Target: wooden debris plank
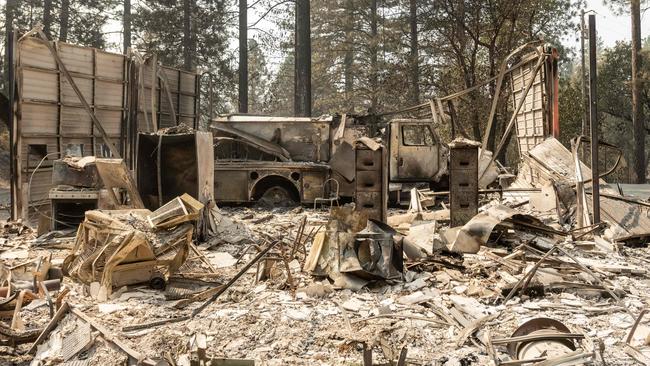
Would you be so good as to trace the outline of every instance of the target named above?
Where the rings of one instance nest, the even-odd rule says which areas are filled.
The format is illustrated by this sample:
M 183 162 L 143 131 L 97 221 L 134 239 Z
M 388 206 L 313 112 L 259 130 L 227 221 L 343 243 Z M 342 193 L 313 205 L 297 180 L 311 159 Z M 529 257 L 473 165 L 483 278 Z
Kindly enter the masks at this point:
M 80 310 L 75 308 L 71 308 L 70 310 L 72 313 L 88 323 L 94 328 L 99 331 L 106 340 L 114 344 L 127 354 L 132 358 L 138 361 L 138 364 L 141 364 L 153 366 L 157 364 L 156 362 L 150 359 L 146 358 L 140 353 L 122 341 L 116 338 L 112 332 L 100 324 L 89 317 Z
M 44 341 L 44 339 L 48 337 L 49 333 L 56 327 L 58 323 L 70 309 L 68 302 L 64 302 L 61 306 L 50 320 L 31 347 L 28 351 L 28 354 L 36 354 L 37 346 Z

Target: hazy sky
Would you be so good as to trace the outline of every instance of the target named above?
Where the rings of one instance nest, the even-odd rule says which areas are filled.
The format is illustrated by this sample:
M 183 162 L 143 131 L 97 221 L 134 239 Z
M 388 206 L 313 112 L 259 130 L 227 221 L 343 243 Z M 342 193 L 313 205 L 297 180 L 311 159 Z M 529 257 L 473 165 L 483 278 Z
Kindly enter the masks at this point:
M 631 25 L 629 15 L 617 16 L 612 13 L 608 7 L 604 5 L 602 0 L 587 0 L 587 9 L 595 11 L 596 17 L 596 26 L 598 35 L 603 41 L 606 46 L 613 46 L 617 40 L 631 40 Z M 642 38 L 650 36 L 650 11 L 646 11 L 645 14 L 642 14 L 641 23 Z

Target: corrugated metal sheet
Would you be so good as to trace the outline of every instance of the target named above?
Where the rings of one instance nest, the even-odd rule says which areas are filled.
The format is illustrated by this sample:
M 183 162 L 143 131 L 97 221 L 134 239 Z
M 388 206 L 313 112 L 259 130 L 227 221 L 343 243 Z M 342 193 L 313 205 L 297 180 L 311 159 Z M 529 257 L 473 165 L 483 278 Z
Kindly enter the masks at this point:
M 112 107 L 116 108 L 121 109 L 124 101 L 124 91 L 123 84 L 119 83 L 104 81 L 96 81 L 95 93 L 95 105 L 99 107 Z
M 61 106 L 61 129 L 67 135 L 89 135 L 91 132 L 91 119 L 83 107 L 77 107 Z
M 60 94 L 62 103 L 70 105 L 81 105 L 81 102 L 71 86 L 66 79 L 62 77 L 61 84 Z M 73 79 L 85 100 L 90 104 L 92 104 L 94 92 L 93 85 L 93 79 L 78 77 L 73 77 Z

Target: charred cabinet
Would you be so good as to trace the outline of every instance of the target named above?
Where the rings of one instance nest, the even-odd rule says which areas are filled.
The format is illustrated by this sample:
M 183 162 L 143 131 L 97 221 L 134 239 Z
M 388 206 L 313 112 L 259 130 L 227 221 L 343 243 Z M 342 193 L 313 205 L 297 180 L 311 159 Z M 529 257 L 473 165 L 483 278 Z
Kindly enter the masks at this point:
M 387 213 L 387 196 L 388 188 L 386 150 L 384 146 L 380 146 L 374 150 L 361 142 L 357 142 L 355 149 L 356 170 L 355 183 L 356 181 L 355 194 L 355 201 L 357 210 L 363 210 L 367 211 L 370 219 L 385 222 Z
M 474 141 L 458 139 L 449 144 L 450 148 L 450 211 L 451 227 L 461 226 L 466 223 L 478 213 L 478 149 L 479 143 Z

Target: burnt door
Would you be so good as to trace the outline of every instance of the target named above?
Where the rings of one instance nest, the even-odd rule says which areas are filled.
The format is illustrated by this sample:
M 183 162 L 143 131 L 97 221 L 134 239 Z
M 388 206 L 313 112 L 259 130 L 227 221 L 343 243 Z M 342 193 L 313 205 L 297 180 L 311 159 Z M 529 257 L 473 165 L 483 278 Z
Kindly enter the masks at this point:
M 397 162 L 397 177 L 399 180 L 412 181 L 426 181 L 434 177 L 437 172 L 439 167 L 438 154 L 438 144 L 436 140 L 430 124 L 424 123 L 399 123 L 397 134 L 398 143 Z

